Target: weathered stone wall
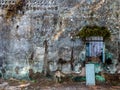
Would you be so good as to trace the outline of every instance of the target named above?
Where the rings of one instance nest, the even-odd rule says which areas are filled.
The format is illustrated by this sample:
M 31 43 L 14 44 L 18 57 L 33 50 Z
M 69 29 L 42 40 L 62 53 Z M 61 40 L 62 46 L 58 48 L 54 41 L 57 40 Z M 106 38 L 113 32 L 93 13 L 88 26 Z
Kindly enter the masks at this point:
M 15 77 L 20 78 L 27 77 L 29 69 L 31 68 L 36 72 L 42 72 L 45 49 L 43 43 L 46 39 L 48 43 L 48 54 L 47 58 L 50 63 L 50 67 L 51 71 L 57 70 L 58 66 L 56 63 L 57 62 L 59 58 L 63 58 L 64 60 L 69 61 L 71 58 L 71 52 L 73 47 L 73 55 L 76 63 L 80 60 L 79 53 L 84 50 L 84 45 L 82 41 L 78 39 L 73 38 L 73 35 L 84 26 L 94 24 L 102 26 L 106 26 L 110 29 L 112 34 L 113 33 L 119 31 L 120 25 L 120 16 L 116 14 L 120 12 L 120 8 L 116 5 L 120 5 L 120 4 L 119 0 L 113 3 L 113 1 L 111 0 L 96 0 L 92 1 L 82 0 L 48 0 L 36 0 L 37 1 L 30 0 L 32 1 L 28 1 L 26 7 L 24 7 L 24 14 L 22 15 L 15 16 L 13 19 L 8 22 L 5 21 L 5 10 L 7 9 L 0 10 L 1 15 L 0 18 L 0 35 L 0 65 L 5 71 L 4 77 Z M 70 65 L 68 64 L 63 66 L 64 68 L 63 72 L 70 72 Z M 1 7 L 4 8 L 2 5 L 1 3 Z

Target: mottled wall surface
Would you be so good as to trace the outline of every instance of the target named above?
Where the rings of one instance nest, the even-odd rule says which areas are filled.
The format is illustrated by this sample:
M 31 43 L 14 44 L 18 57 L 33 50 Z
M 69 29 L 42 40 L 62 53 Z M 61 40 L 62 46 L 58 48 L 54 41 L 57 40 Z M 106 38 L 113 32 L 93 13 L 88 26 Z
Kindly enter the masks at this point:
M 76 63 L 80 60 L 79 53 L 84 49 L 84 45 L 80 39 L 74 38 L 73 39 L 74 34 L 84 26 L 86 25 L 90 25 L 94 24 L 102 26 L 107 26 L 111 32 L 111 33 L 115 33 L 119 31 L 120 25 L 120 15 L 119 17 L 120 9 L 120 4 L 119 0 L 113 1 L 115 0 L 93 0 L 95 1 L 89 0 L 35 0 L 37 1 L 32 0 L 26 3 L 26 5 L 23 10 L 21 15 L 21 11 L 15 16 L 12 19 L 6 20 L 5 17 L 6 10 L 2 2 L 0 12 L 0 67 L 5 69 L 5 77 L 9 78 L 10 77 L 14 77 L 21 78 L 28 75 L 28 71 L 31 67 L 35 72 L 42 72 L 45 49 L 43 43 L 46 39 L 48 43 L 48 52 L 47 59 L 50 63 L 50 67 L 51 71 L 53 71 L 57 69 L 56 60 L 57 62 L 59 58 L 62 58 L 68 62 L 71 58 L 71 52 L 73 47 L 73 55 Z M 71 72 L 70 71 L 69 67 L 68 70 L 69 64 L 62 67 L 66 67 L 63 71 L 67 72 Z

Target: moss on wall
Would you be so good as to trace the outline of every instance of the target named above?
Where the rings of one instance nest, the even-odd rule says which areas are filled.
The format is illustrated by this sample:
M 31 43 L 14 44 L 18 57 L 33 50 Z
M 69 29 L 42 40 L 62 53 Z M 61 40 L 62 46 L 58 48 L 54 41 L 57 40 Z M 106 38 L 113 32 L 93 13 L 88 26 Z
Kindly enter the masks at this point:
M 99 26 L 95 26 L 97 25 L 93 26 L 85 26 L 78 32 L 77 36 L 78 36 L 84 40 L 87 38 L 85 37 L 96 36 L 101 36 L 105 39 L 103 40 L 107 39 L 110 39 L 111 34 L 107 27 L 101 26 L 103 27 Z

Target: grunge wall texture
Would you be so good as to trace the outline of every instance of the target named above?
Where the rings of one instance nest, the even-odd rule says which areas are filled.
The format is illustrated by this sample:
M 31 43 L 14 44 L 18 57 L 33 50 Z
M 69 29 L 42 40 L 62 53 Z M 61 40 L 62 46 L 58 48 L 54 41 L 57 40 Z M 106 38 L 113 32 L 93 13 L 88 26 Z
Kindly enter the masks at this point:
M 23 78 L 24 77 L 28 74 L 28 70 L 31 68 L 36 72 L 42 72 L 43 67 L 43 63 L 45 51 L 45 47 L 43 44 L 44 41 L 47 40 L 48 48 L 47 60 L 49 61 L 51 71 L 53 71 L 57 69 L 57 64 L 52 62 L 57 62 L 59 58 L 63 58 L 64 60 L 69 61 L 71 57 L 71 52 L 73 47 L 73 54 L 75 61 L 76 62 L 80 60 L 80 55 L 81 51 L 84 51 L 84 43 L 79 39 L 74 39 L 73 37 L 83 26 L 87 25 L 91 25 L 106 26 L 110 30 L 112 35 L 110 44 L 106 43 L 106 47 L 114 56 L 114 60 L 115 58 L 117 63 L 118 59 L 118 51 L 119 53 L 118 41 L 120 41 L 120 1 L 118 0 L 22 0 L 0 0 L 0 66 L 3 71 L 4 68 L 4 77 L 8 78 L 11 77 Z M 65 67 L 64 65 L 64 72 L 70 72 L 70 65 L 66 65 Z

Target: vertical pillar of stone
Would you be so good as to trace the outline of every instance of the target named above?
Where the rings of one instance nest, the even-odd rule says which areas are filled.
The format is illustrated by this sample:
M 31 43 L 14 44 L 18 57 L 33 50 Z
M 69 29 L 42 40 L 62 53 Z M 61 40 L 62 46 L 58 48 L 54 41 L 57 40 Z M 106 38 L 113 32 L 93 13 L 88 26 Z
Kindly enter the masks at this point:
M 48 60 L 47 61 L 48 57 L 47 58 L 48 54 L 48 44 L 46 39 L 43 44 L 45 48 L 44 59 L 43 72 L 45 76 L 47 75 L 49 71 Z

